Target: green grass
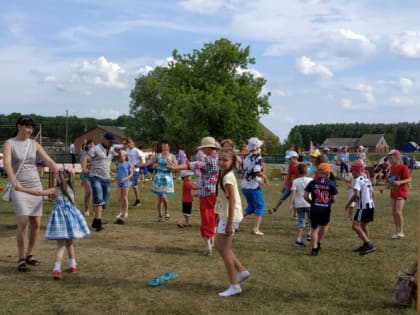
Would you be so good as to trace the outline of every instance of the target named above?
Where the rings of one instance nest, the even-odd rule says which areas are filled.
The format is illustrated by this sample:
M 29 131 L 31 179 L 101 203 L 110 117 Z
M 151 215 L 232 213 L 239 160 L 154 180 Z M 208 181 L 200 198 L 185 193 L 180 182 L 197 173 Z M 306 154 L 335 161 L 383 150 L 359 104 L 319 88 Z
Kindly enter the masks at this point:
M 194 201 L 193 228 L 176 228 L 176 220 L 181 216 L 180 205 L 180 181 L 177 181 L 177 194 L 171 200 L 171 220 L 161 223 L 156 222 L 155 196 L 150 193 L 150 183 L 141 189 L 143 205 L 138 208 L 130 208 L 127 225 L 115 225 L 111 223 L 118 211 L 114 184 L 112 199 L 104 217 L 109 221 L 104 232 L 93 232 L 89 238 L 76 242 L 76 255 L 79 271 L 77 275 L 64 274 L 63 281 L 52 281 L 52 271 L 55 255 L 55 242 L 43 240 L 43 232 L 53 203 L 45 202 L 42 230 L 34 253 L 43 263 L 27 273 L 19 273 L 16 269 L 17 253 L 15 235 L 15 219 L 11 204 L 0 202 L 0 281 L 1 285 L 0 314 L 287 314 L 414 314 L 413 310 L 394 308 L 391 298 L 399 269 L 406 270 L 416 260 L 419 199 L 420 171 L 416 171 L 408 201 L 405 208 L 406 239 L 397 241 L 390 239 L 393 229 L 388 193 L 377 193 L 375 220 L 371 225 L 371 237 L 378 249 L 375 253 L 360 257 L 350 250 L 360 245 L 348 221 L 344 221 L 344 204 L 347 200 L 347 191 L 339 181 L 339 198 L 333 209 L 330 231 L 326 238 L 320 257 L 309 257 L 309 248 L 301 249 L 294 248 L 295 232 L 295 221 L 290 220 L 286 205 L 282 206 L 274 216 L 264 216 L 261 229 L 265 232 L 265 236 L 259 237 L 250 234 L 254 217 L 246 217 L 240 227 L 240 232 L 234 236 L 234 252 L 251 273 L 251 277 L 242 284 L 243 294 L 230 298 L 221 298 L 216 294 L 227 287 L 228 281 L 221 258 L 216 253 L 211 257 L 202 256 L 203 243 L 199 233 L 199 220 L 198 203 Z M 171 270 L 178 274 L 178 278 L 156 288 L 148 287 L 147 283 L 153 278 Z M 283 184 L 279 181 L 272 181 L 265 191 L 267 207 L 273 206 Z M 81 206 L 81 188 L 77 180 L 78 202 Z M 131 204 L 134 197 L 130 191 Z M 2 179 L 0 186 L 5 186 Z M 384 186 L 377 186 L 377 191 Z

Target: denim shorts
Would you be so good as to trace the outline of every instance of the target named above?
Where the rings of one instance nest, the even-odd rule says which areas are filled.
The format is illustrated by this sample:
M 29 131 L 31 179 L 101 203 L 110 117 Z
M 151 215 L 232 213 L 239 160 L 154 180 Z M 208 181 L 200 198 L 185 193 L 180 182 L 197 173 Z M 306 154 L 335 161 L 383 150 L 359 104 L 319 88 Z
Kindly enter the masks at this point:
M 106 205 L 109 199 L 110 195 L 111 187 L 111 183 L 110 179 L 104 179 L 97 176 L 89 176 L 90 184 L 91 182 L 93 199 L 94 206 L 102 206 Z
M 265 209 L 265 202 L 263 193 L 261 189 L 262 188 L 252 189 L 244 189 L 243 187 L 242 191 L 247 201 L 247 206 L 245 210 L 245 214 L 249 215 L 253 213 L 258 217 L 260 217 L 264 215 Z
M 280 195 L 279 200 L 283 202 L 284 201 L 290 196 L 291 192 L 291 188 L 290 188 L 286 186 L 282 191 Z
M 296 209 L 298 218 L 297 221 L 297 227 L 300 228 L 304 228 L 306 224 L 305 220 L 305 216 L 308 220 L 309 223 L 310 221 L 310 207 L 305 207 L 303 208 L 298 208 Z
M 140 170 L 134 170 L 134 173 L 133 174 L 131 187 L 136 187 L 138 186 L 138 182 L 140 173 Z

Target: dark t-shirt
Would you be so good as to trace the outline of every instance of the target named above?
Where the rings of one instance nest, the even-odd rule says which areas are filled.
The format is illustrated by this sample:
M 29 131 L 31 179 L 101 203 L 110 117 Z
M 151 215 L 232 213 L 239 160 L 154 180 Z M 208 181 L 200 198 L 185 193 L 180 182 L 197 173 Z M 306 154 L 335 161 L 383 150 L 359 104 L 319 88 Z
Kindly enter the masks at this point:
M 331 196 L 338 194 L 336 186 L 330 179 L 322 177 L 313 180 L 305 187 L 305 191 L 309 192 L 311 201 L 311 211 L 315 210 L 330 211 L 331 209 Z

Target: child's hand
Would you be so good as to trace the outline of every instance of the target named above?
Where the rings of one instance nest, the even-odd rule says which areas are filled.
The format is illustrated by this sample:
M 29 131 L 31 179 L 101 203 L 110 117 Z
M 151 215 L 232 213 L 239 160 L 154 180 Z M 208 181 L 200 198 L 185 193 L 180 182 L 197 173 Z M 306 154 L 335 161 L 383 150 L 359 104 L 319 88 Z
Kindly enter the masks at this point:
M 233 233 L 232 224 L 228 224 L 226 225 L 225 234 L 226 236 L 230 236 L 234 234 Z
M 55 195 L 56 193 L 56 189 L 54 188 L 50 188 L 44 191 L 45 196 L 46 195 Z

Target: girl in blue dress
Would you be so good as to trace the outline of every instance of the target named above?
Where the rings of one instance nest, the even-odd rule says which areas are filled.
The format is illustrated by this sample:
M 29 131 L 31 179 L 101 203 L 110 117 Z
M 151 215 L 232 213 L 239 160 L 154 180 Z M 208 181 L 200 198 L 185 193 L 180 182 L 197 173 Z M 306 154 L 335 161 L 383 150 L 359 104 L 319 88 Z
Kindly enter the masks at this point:
M 169 208 L 169 203 L 168 196 L 174 195 L 174 185 L 172 172 L 167 166 L 169 161 L 173 165 L 177 165 L 177 161 L 175 155 L 170 152 L 170 147 L 167 141 L 161 141 L 161 153 L 158 154 L 151 157 L 148 163 L 143 165 L 148 167 L 152 165 L 157 164 L 156 173 L 153 179 L 153 185 L 152 192 L 157 195 L 157 199 L 158 221 L 162 221 L 164 211 L 166 220 L 170 219 Z
M 134 173 L 134 166 L 128 159 L 126 151 L 119 149 L 115 149 L 118 154 L 118 159 L 116 164 L 117 168 L 117 191 L 118 199 L 120 207 L 120 212 L 117 217 L 115 224 L 124 224 L 124 219 L 128 218 L 128 193 L 131 186 L 131 179 Z
M 87 237 L 91 233 L 84 217 L 79 210 L 75 207 L 74 202 L 73 175 L 72 170 L 64 169 L 60 169 L 58 173 L 57 183 L 57 187 L 44 190 L 26 189 L 20 186 L 15 189 L 32 195 L 43 196 L 54 195 L 55 199 L 54 206 L 50 215 L 46 229 L 45 236 L 46 240 L 56 240 L 57 244 L 56 261 L 53 270 L 53 278 L 56 280 L 61 279 L 61 263 L 66 249 L 69 259 L 69 267 L 68 271 L 71 273 L 77 273 L 77 264 L 75 258 L 75 253 L 73 240 Z

